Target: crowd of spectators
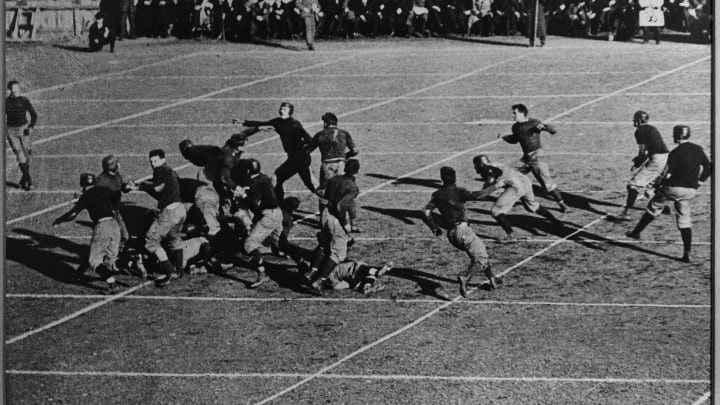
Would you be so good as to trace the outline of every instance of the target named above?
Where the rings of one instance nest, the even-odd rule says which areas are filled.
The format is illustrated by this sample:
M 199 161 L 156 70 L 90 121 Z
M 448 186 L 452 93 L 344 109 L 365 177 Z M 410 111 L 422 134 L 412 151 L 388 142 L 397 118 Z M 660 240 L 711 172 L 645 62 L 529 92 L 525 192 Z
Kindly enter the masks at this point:
M 462 36 L 504 36 L 527 35 L 530 30 L 529 17 L 535 0 L 320 0 L 314 10 L 317 36 L 324 39 L 389 36 L 404 37 L 419 37 L 457 35 Z M 155 37 L 174 36 L 180 38 L 214 37 L 232 41 L 300 39 L 305 35 L 304 22 L 296 0 L 101 0 L 100 9 L 119 39 L 138 36 Z M 628 40 L 638 32 L 638 14 L 642 0 L 538 0 L 543 7 L 548 34 L 581 37 L 605 35 L 617 41 Z M 708 42 L 711 30 L 712 0 L 662 0 L 666 28 L 681 32 L 689 32 L 696 42 Z

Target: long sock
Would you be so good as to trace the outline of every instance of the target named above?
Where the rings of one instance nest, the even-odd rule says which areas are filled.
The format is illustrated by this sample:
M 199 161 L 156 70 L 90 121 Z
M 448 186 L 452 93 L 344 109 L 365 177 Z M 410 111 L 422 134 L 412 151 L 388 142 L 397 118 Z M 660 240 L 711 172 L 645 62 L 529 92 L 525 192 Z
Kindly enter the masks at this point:
M 633 208 L 639 193 L 637 189 L 629 187 L 627 189 L 628 193 L 625 207 L 630 209 Z
M 683 243 L 684 249 L 684 256 L 689 256 L 691 250 L 692 240 L 692 229 L 690 228 L 681 228 L 680 231 Z
M 494 217 L 501 227 L 507 234 L 511 234 L 513 231 L 512 226 L 511 226 L 509 221 L 506 216 L 507 215 L 501 214 L 498 215 Z
M 632 234 L 636 235 L 640 235 L 640 234 L 647 226 L 649 224 L 656 218 L 647 212 L 643 214 L 643 215 L 634 229 L 633 228 Z
M 559 189 L 556 188 L 548 193 L 559 203 L 563 203 L 563 198 Z
M 172 264 L 175 268 L 178 273 L 178 277 L 182 277 L 184 273 L 183 262 L 183 249 L 175 249 L 170 251 L 170 259 L 172 260 Z

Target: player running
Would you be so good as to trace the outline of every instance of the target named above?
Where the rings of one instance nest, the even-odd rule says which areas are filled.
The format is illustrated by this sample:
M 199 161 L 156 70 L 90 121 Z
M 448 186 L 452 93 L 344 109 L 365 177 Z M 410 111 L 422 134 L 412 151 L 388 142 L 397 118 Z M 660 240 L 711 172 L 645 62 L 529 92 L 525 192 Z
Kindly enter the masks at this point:
M 468 224 L 466 218 L 465 203 L 479 199 L 472 193 L 464 188 L 456 186 L 456 171 L 450 167 L 441 167 L 440 176 L 443 183 L 442 187 L 433 193 L 431 199 L 424 208 L 423 213 L 427 224 L 436 236 L 442 235 L 442 230 L 434 221 L 432 211 L 437 209 L 445 223 L 449 224 L 450 228 L 447 232 L 448 241 L 457 249 L 467 253 L 471 261 L 467 269 L 459 273 L 457 277 L 461 296 L 467 297 L 467 284 L 474 274 L 483 272 L 488 279 L 491 288 L 496 288 L 498 283 L 491 270 L 485 245 Z
M 659 189 L 648 204 L 647 209 L 634 229 L 625 235 L 631 238 L 639 239 L 641 233 L 657 216 L 661 214 L 666 205 L 673 202 L 676 213 L 677 226 L 680 231 L 684 249 L 684 253 L 680 260 L 689 263 L 692 243 L 692 229 L 690 200 L 695 196 L 699 187 L 711 174 L 712 166 L 707 156 L 699 145 L 689 142 L 691 132 L 689 127 L 685 125 L 676 125 L 673 129 L 673 140 L 679 145 L 669 153 L 667 163 L 659 181 Z
M 535 198 L 530 179 L 516 170 L 500 163 L 491 163 L 487 155 L 478 155 L 473 160 L 475 170 L 482 178 L 485 184 L 483 190 L 475 194 L 475 198 L 485 198 L 500 189 L 501 193 L 493 205 L 491 212 L 492 217 L 497 221 L 505 232 L 505 236 L 499 239 L 500 242 L 509 243 L 515 241 L 512 227 L 506 215 L 510 212 L 516 202 L 520 201 L 528 212 L 536 213 L 550 220 L 554 232 L 558 232 L 562 230 L 564 224 L 545 208 L 540 205 Z
M 635 132 L 635 139 L 638 145 L 638 152 L 637 156 L 633 158 L 633 166 L 630 168 L 635 172 L 628 183 L 627 188 L 628 193 L 625 205 L 622 210 L 615 218 L 618 220 L 629 220 L 629 210 L 633 209 L 636 201 L 641 191 L 645 191 L 645 197 L 652 198 L 653 189 L 652 186 L 653 181 L 659 177 L 667 162 L 668 156 L 668 149 L 663 140 L 659 131 L 653 126 L 648 124 L 649 116 L 647 112 L 639 110 L 634 113 L 633 120 L 634 125 L 637 129 Z
M 498 137 L 511 144 L 519 143 L 524 154 L 515 167 L 519 171 L 523 174 L 532 173 L 546 192 L 550 194 L 557 202 L 561 212 L 565 212 L 569 209 L 564 202 L 560 191 L 551 176 L 549 167 L 545 160 L 540 138 L 541 131 L 546 131 L 553 135 L 557 133 L 556 129 L 550 125 L 533 118 L 528 118 L 528 110 L 526 106 L 522 104 L 514 104 L 512 108 L 513 117 L 515 122 L 512 126 L 512 134 L 508 135 L 499 134 Z

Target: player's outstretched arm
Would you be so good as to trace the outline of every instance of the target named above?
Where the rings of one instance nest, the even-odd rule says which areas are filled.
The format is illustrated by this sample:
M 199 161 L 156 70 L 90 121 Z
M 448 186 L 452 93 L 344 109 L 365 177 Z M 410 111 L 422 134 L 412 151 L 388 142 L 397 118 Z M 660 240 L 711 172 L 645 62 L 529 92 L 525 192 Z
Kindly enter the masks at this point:
M 52 226 L 56 226 L 62 223 L 71 221 L 76 218 L 79 213 L 81 209 L 76 205 L 75 207 L 74 207 L 69 211 L 57 218 L 53 221 Z

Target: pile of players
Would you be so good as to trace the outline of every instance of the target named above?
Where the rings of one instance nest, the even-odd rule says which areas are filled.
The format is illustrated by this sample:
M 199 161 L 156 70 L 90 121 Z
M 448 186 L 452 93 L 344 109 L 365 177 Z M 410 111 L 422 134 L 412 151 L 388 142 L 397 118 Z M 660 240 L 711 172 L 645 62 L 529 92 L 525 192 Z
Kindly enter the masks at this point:
M 270 254 L 295 260 L 303 284 L 313 293 L 321 295 L 324 289 L 357 289 L 367 294 L 384 288 L 379 278 L 392 268 L 391 262 L 379 269 L 348 258 L 348 249 L 354 242 L 352 233 L 357 232 L 355 199 L 360 193 L 354 179 L 360 167 L 357 147 L 347 131 L 338 128 L 338 117 L 332 113 L 323 114 L 324 129 L 311 137 L 293 116 L 293 104 L 283 102 L 279 110 L 279 116 L 268 121 L 241 121 L 246 129 L 230 137 L 223 146 L 196 145 L 188 139 L 179 144 L 181 155 L 198 168 L 197 177 L 182 179 L 167 165 L 164 152 L 158 149 L 149 152 L 153 175 L 151 180 L 125 183 L 118 172 L 117 158 L 110 156 L 103 159 L 103 172 L 97 176 L 87 173 L 81 175 L 82 194 L 74 208 L 54 221 L 55 225 L 75 218 L 85 208 L 95 224 L 90 248 L 89 266 L 108 283 L 108 291 L 114 291 L 117 268 L 129 269 L 146 278 L 148 267 L 162 274 L 155 282 L 162 287 L 186 273 L 209 272 L 221 274 L 234 264 L 254 269 L 258 277 L 248 286 L 255 289 L 267 280 L 264 256 Z M 470 266 L 457 277 L 461 295 L 467 296 L 469 280 L 476 274 L 485 274 L 488 288 L 495 288 L 500 281 L 492 272 L 485 244 L 468 224 L 465 203 L 487 199 L 493 200 L 491 215 L 505 232 L 497 241 L 510 244 L 516 241 L 508 215 L 516 202 L 521 202 L 525 209 L 548 219 L 552 233 L 564 237 L 565 223 L 537 202 L 528 173 L 532 173 L 546 194 L 557 202 L 561 214 L 569 211 L 562 194 L 552 179 L 540 138 L 542 132 L 557 133 L 551 125 L 529 117 L 527 107 L 516 103 L 512 108 L 513 117 L 512 134 L 497 136 L 506 142 L 521 145 L 522 158 L 511 166 L 493 162 L 485 155 L 475 156 L 473 164 L 483 183 L 483 190 L 472 192 L 457 186 L 455 170 L 449 166 L 440 169 L 442 185 L 423 209 L 423 216 L 434 235 L 441 236 L 444 230 L 451 245 L 470 256 Z M 638 110 L 633 117 L 638 152 L 633 162 L 626 204 L 618 215 L 606 215 L 606 219 L 627 220 L 641 193 L 650 199 L 646 211 L 635 228 L 625 235 L 635 239 L 669 202 L 674 204 L 684 249 L 681 261 L 689 263 L 692 244 L 690 203 L 701 183 L 710 176 L 712 167 L 702 148 L 690 142 L 690 128 L 684 125 L 674 126 L 673 139 L 679 146 L 669 152 L 658 130 L 649 123 L 649 114 Z M 289 237 L 300 202 L 296 197 L 285 198 L 283 184 L 297 173 L 308 189 L 319 197 L 320 230 L 316 247 L 311 253 L 292 244 Z M 260 161 L 242 158 L 247 139 L 263 128 L 272 128 L 279 136 L 287 157 L 270 178 L 262 173 Z M 133 190 L 145 191 L 158 200 L 158 211 L 148 218 L 145 231 L 130 239 L 119 211 L 121 194 Z M 317 147 L 321 153 L 320 181 L 316 180 L 311 169 L 311 152 Z M 118 261 L 119 251 L 126 252 L 129 259 Z
M 359 160 L 351 158 L 359 153 L 349 133 L 337 128 L 337 117 L 332 113 L 323 114 L 324 128 L 312 138 L 292 116 L 294 107 L 289 103 L 281 103 L 278 117 L 268 121 L 244 121 L 246 129 L 230 137 L 222 147 L 213 145 L 196 145 L 190 140 L 184 140 L 178 145 L 182 156 L 198 169 L 194 178 L 181 178 L 168 166 L 163 149 L 149 151 L 149 158 L 153 171 L 152 178 L 139 182 L 125 182 L 119 172 L 118 159 L 110 154 L 102 160 L 103 171 L 98 176 L 84 172 L 79 180 L 83 191 L 74 207 L 54 221 L 53 225 L 72 220 L 85 208 L 94 224 L 88 261 L 89 267 L 107 283 L 109 293 L 117 289 L 115 276 L 119 270 L 145 277 L 157 272 L 156 285 L 162 287 L 188 273 L 222 273 L 236 265 L 253 268 L 258 276 L 248 287 L 256 288 L 268 280 L 264 256 L 270 254 L 294 260 L 301 271 L 303 283 L 312 293 L 322 294 L 324 289 L 357 289 L 367 294 L 384 288 L 379 278 L 391 268 L 391 262 L 379 269 L 347 258 L 348 247 L 354 243 L 351 233 L 360 231 L 353 225 L 356 214 L 355 199 L 359 193 L 354 177 L 360 169 Z M 299 198 L 284 196 L 283 182 L 298 173 L 309 189 L 320 197 L 321 231 L 317 234 L 318 246 L 310 252 L 292 244 L 288 237 L 295 221 L 293 214 L 300 204 Z M 242 157 L 248 137 L 258 133 L 261 127 L 272 127 L 280 136 L 287 158 L 270 177 L 263 173 L 259 160 Z M 130 236 L 120 211 L 122 193 L 142 190 L 158 200 L 157 210 L 150 211 L 141 232 Z M 310 152 L 319 147 L 322 159 L 319 183 L 312 172 Z M 86 271 L 81 267 L 79 277 Z

